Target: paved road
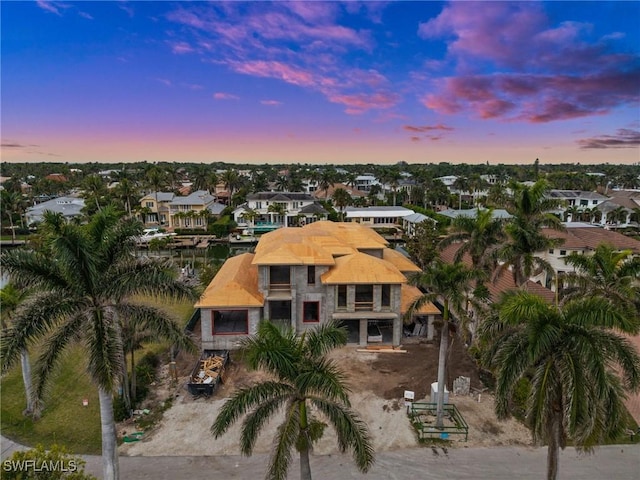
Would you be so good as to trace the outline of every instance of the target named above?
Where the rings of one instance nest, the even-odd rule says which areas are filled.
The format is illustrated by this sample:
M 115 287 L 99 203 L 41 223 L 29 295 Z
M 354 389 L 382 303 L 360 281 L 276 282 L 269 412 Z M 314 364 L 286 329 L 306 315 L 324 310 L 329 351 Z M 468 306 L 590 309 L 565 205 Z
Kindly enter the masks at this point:
M 501 447 L 487 448 L 450 448 L 446 452 L 441 448 L 434 449 L 427 447 L 391 452 L 379 452 L 375 466 L 367 475 L 358 474 L 349 457 L 340 455 L 312 456 L 311 463 L 314 478 L 322 480 L 346 480 L 350 479 L 375 480 L 417 480 L 421 479 L 446 480 L 513 480 L 539 480 L 545 478 L 546 458 L 546 448 Z M 267 455 L 256 455 L 250 458 L 235 456 L 183 457 L 120 457 L 121 479 L 126 480 L 170 480 L 183 479 L 194 480 L 263 479 L 267 461 Z M 570 448 L 561 453 L 559 478 L 566 480 L 640 480 L 640 445 L 601 446 L 591 455 L 583 455 Z M 86 471 L 101 479 L 101 458 L 97 456 L 86 456 Z M 6 459 L 14 450 L 22 447 L 2 437 L 2 460 Z M 294 459 L 291 469 L 290 480 L 298 480 L 298 462 Z

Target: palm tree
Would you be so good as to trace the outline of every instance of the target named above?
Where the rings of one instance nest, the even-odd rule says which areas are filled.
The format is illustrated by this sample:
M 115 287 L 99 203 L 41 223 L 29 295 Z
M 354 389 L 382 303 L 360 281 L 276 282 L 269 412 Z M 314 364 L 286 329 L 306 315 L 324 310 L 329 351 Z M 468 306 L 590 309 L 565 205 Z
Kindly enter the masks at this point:
M 346 190 L 342 188 L 338 188 L 333 192 L 332 199 L 335 205 L 339 208 L 341 221 L 344 221 L 344 208 L 352 203 L 352 198 Z
M 287 176 L 281 175 L 279 176 L 278 176 L 275 183 L 276 189 L 278 191 L 283 191 L 281 192 L 287 191 L 289 184 L 289 180 Z
M 464 216 L 457 217 L 453 220 L 449 235 L 439 243 L 441 248 L 458 242 L 464 242 L 456 253 L 455 261 L 460 262 L 466 253 L 470 255 L 473 267 L 477 269 L 492 271 L 496 263 L 496 248 L 507 238 L 504 229 L 504 221 L 493 218 L 493 209 L 481 210 L 477 208 L 475 218 Z
M 236 188 L 240 185 L 240 178 L 238 174 L 235 170 L 230 169 L 223 172 L 220 179 L 224 184 L 226 189 L 229 193 L 229 205 L 233 206 L 232 198 Z
M 101 208 L 100 201 L 106 192 L 105 184 L 102 178 L 98 175 L 93 174 L 85 178 L 83 182 L 83 186 L 85 193 L 85 198 L 93 198 L 98 212 Z
M 628 309 L 630 315 L 640 315 L 640 284 L 638 280 L 640 273 L 640 258 L 632 256 L 632 250 L 617 251 L 612 245 L 600 244 L 591 256 L 573 253 L 564 258 L 566 264 L 574 267 L 576 271 L 563 274 L 563 284 L 567 285 L 564 291 L 563 300 L 565 302 L 584 296 L 601 296 L 614 304 Z
M 3 216 L 7 217 L 9 221 L 12 238 L 12 244 L 15 244 L 16 235 L 15 230 L 15 226 L 13 221 L 14 215 L 18 214 L 22 211 L 23 199 L 21 194 L 17 192 L 6 190 L 2 190 L 0 193 L 0 206 Z
M 444 398 L 446 371 L 446 365 L 451 315 L 454 314 L 461 323 L 465 323 L 467 319 L 466 309 L 470 301 L 472 301 L 473 281 L 481 278 L 478 271 L 470 270 L 461 263 L 447 264 L 436 258 L 422 273 L 417 273 L 409 279 L 410 283 L 430 292 L 419 296 L 411 305 L 406 315 L 409 318 L 427 302 L 438 300 L 443 302 L 443 324 L 441 328 L 441 334 L 439 351 L 437 413 L 436 428 L 442 428 L 444 424 Z
M 484 364 L 493 370 L 496 376 L 496 414 L 501 418 L 509 416 L 509 404 L 516 386 L 523 378 L 529 381 L 531 389 L 526 402 L 526 419 L 532 430 L 534 442 L 548 444 L 547 465 L 547 480 L 557 479 L 559 450 L 565 447 L 568 438 L 577 448 L 589 450 L 600 442 L 614 438 L 621 434 L 624 390 L 634 391 L 640 387 L 640 357 L 632 344 L 616 332 L 637 333 L 640 326 L 638 317 L 630 317 L 606 300 L 599 297 L 587 297 L 567 303 L 560 308 L 550 305 L 539 297 L 524 291 L 514 291 L 507 293 L 497 307 L 497 314 L 485 320 L 481 328 L 481 336 L 488 346 L 483 355 Z
M 146 173 L 146 179 L 149 185 L 152 189 L 154 193 L 155 204 L 156 212 L 156 220 L 159 225 L 160 223 L 160 217 L 158 197 L 158 193 L 161 188 L 165 185 L 165 181 L 164 172 L 154 165 Z
M 243 341 L 249 365 L 255 369 L 263 369 L 274 378 L 239 390 L 224 404 L 210 430 L 217 439 L 243 415 L 250 412 L 243 421 L 240 443 L 242 454 L 251 456 L 259 431 L 277 411 L 284 407 L 285 419 L 278 429 L 266 478 L 277 480 L 286 478 L 294 447 L 300 454 L 300 479 L 311 480 L 309 455 L 314 443 L 321 438 L 326 425 L 313 416 L 309 409 L 310 405 L 316 408 L 335 429 L 339 447 L 342 452 L 352 450 L 355 463 L 361 472 L 366 472 L 374 462 L 374 454 L 368 429 L 351 407 L 343 374 L 333 361 L 326 358 L 326 354 L 333 349 L 346 344 L 347 334 L 345 329 L 333 320 L 311 330 L 298 337 L 292 329 L 281 329 L 265 320 L 259 324 L 257 334 Z
M 132 215 L 132 206 L 131 208 L 132 200 L 136 194 L 136 190 L 134 184 L 127 177 L 120 179 L 120 180 L 116 188 L 115 187 L 116 192 L 115 192 L 119 199 L 123 202 L 128 216 L 131 217 Z
M 510 208 L 513 218 L 505 227 L 508 238 L 507 242 L 499 249 L 498 256 L 504 263 L 497 268 L 493 278 L 497 278 L 510 268 L 516 285 L 521 286 L 532 276 L 544 271 L 549 275 L 553 275 L 554 271 L 549 263 L 535 254 L 559 245 L 562 241 L 547 237 L 541 230 L 546 227 L 556 230 L 565 230 L 558 217 L 548 212 L 557 207 L 558 202 L 546 197 L 549 187 L 545 180 L 539 180 L 531 187 L 518 184 L 513 185 L 514 192 L 513 203 Z
M 462 202 L 462 197 L 463 193 L 470 191 L 471 187 L 470 183 L 468 178 L 463 176 L 457 177 L 452 186 L 458 191 L 459 201 L 459 210 L 461 210 Z
M 86 226 L 67 224 L 52 216 L 45 217 L 46 241 L 44 251 L 18 250 L 4 252 L 0 257 L 0 266 L 18 283 L 35 291 L 15 314 L 12 326 L 3 332 L 0 344 L 1 366 L 3 371 L 15 363 L 21 351 L 36 341 L 44 339 L 42 352 L 35 366 L 35 396 L 40 400 L 66 348 L 77 343 L 87 350 L 87 372 L 98 388 L 102 429 L 103 478 L 113 480 L 119 477 L 115 423 L 113 413 L 113 394 L 122 378 L 125 366 L 122 328 L 127 324 L 153 332 L 157 339 L 166 339 L 182 348 L 194 350 L 193 343 L 167 314 L 154 306 L 145 306 L 129 301 L 135 295 L 149 295 L 155 298 L 194 298 L 193 290 L 175 279 L 175 272 L 170 263 L 133 256 L 135 238 L 142 233 L 141 225 L 133 219 L 118 219 L 112 208 L 108 207 L 92 217 Z
M 286 208 L 283 204 L 279 203 L 273 203 L 268 207 L 267 211 L 271 214 L 271 224 L 275 223 L 274 215 L 284 217 L 284 226 L 288 226 L 286 224 Z
M 2 313 L 2 329 L 7 328 L 6 320 L 12 321 L 13 315 L 18 308 L 27 298 L 28 292 L 15 286 L 11 281 L 0 290 L 0 310 Z M 31 415 L 36 419 L 40 417 L 39 407 L 33 392 L 31 366 L 28 350 L 25 348 L 20 351 L 20 360 L 26 400 L 26 408 L 23 412 L 24 415 Z

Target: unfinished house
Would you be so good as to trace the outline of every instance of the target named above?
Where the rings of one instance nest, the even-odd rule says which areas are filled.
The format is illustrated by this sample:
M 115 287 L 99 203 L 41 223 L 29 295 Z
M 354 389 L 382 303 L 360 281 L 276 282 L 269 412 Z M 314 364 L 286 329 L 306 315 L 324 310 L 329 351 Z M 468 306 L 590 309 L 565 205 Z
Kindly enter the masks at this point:
M 281 325 L 291 327 L 298 333 L 332 319 L 340 320 L 349 330 L 349 343 L 361 345 L 376 343 L 400 345 L 403 333 L 429 335 L 428 325 L 440 311 L 431 304 L 426 305 L 410 320 L 411 328 L 405 330 L 403 320 L 409 304 L 421 292 L 407 285 L 407 275 L 420 269 L 400 253 L 389 248 L 386 240 L 369 228 L 353 223 L 338 223 L 320 221 L 303 227 L 282 228 L 262 236 L 253 254 L 245 254 L 228 259 L 195 306 L 201 309 L 202 349 L 231 349 L 237 347 L 240 339 L 255 333 L 259 319 L 266 319 Z M 425 325 L 424 329 L 415 325 Z

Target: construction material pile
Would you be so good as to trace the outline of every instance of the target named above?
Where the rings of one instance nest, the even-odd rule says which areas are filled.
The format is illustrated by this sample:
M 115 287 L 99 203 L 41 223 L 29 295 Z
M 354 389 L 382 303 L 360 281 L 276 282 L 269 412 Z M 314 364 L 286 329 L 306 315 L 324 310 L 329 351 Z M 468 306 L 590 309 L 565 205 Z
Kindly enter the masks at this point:
M 200 369 L 196 374 L 192 376 L 192 383 L 199 384 L 207 384 L 216 383 L 218 379 L 222 380 L 222 376 L 224 369 L 225 358 L 217 355 L 213 355 L 200 360 Z

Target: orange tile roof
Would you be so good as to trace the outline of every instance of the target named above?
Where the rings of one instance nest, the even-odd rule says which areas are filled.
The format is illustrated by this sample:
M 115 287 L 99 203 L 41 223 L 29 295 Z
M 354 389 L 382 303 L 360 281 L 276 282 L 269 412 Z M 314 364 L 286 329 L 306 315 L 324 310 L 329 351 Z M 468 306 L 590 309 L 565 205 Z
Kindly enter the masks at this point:
M 208 286 L 195 306 L 196 308 L 227 307 L 261 307 L 264 303 L 264 297 L 258 290 L 258 271 L 257 266 L 252 265 L 254 254 L 246 253 L 228 259 L 223 265 Z
M 335 261 L 331 253 L 312 243 L 284 243 L 277 246 L 272 250 L 267 251 L 261 250 L 260 254 L 257 254 L 252 263 L 255 265 L 334 265 Z
M 322 275 L 321 278 L 323 284 L 400 284 L 406 282 L 406 277 L 392 264 L 386 261 L 367 254 L 358 252 L 354 254 L 343 256 L 335 259 L 335 266 L 330 270 Z
M 405 314 L 413 302 L 423 294 L 417 287 L 406 284 L 401 285 L 401 313 Z M 421 308 L 414 312 L 415 315 L 436 315 L 441 314 L 440 310 L 431 302 L 426 302 Z
M 594 250 L 599 245 L 605 243 L 613 246 L 614 248 L 622 250 L 629 249 L 636 253 L 640 253 L 640 241 L 614 231 L 598 227 L 577 227 L 573 228 L 569 228 L 564 232 L 560 232 L 544 228 L 543 232 L 550 238 L 561 238 L 566 239 L 561 246 L 567 249 L 587 249 Z
M 489 291 L 492 302 L 498 301 L 502 293 L 507 291 L 514 290 L 518 288 L 514 282 L 512 273 L 507 271 L 493 281 L 486 281 L 485 285 Z M 520 288 L 540 296 L 546 301 L 550 303 L 555 302 L 555 293 L 539 284 L 529 280 Z M 444 262 L 450 263 L 454 263 L 455 254 L 462 245 L 462 243 L 454 243 L 441 250 L 440 257 Z M 461 261 L 470 269 L 472 266 L 471 257 L 466 253 Z

